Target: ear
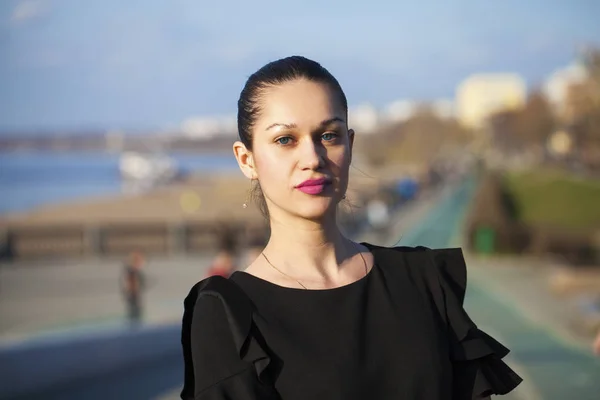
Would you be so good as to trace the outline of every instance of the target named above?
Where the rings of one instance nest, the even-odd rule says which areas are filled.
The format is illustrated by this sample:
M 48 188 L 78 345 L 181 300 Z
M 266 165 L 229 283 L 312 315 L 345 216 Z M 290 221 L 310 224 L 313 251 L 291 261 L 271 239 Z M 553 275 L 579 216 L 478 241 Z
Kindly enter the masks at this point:
M 249 150 L 246 147 L 242 142 L 236 141 L 233 145 L 233 151 L 234 155 L 243 174 L 249 179 L 257 179 L 258 175 L 256 171 L 253 157 L 253 153 Z
M 350 157 L 350 162 L 352 161 L 353 145 L 354 143 L 355 133 L 353 129 L 349 129 L 348 132 L 349 143 Z

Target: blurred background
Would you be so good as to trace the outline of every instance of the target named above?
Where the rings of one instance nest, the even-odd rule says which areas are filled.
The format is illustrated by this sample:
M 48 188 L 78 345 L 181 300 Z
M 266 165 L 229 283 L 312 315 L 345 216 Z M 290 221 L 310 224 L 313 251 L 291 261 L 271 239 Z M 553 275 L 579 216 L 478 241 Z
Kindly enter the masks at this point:
M 319 61 L 338 78 L 350 102 L 350 124 L 357 132 L 348 201 L 340 207 L 340 223 L 351 238 L 376 244 L 463 248 L 470 271 L 466 308 L 478 325 L 512 349 L 507 362 L 526 380 L 508 399 L 599 399 L 600 361 L 591 346 L 600 324 L 600 3 L 590 0 L 568 0 L 490 3 L 467 0 L 453 2 L 337 1 L 324 2 L 147 0 L 141 1 L 1 0 L 0 15 L 0 399 L 176 399 L 181 388 L 183 369 L 179 340 L 183 301 L 192 285 L 207 276 L 243 269 L 268 237 L 268 228 L 257 206 L 248 200 L 249 182 L 240 174 L 230 149 L 236 137 L 236 102 L 247 76 L 269 61 L 296 53 Z

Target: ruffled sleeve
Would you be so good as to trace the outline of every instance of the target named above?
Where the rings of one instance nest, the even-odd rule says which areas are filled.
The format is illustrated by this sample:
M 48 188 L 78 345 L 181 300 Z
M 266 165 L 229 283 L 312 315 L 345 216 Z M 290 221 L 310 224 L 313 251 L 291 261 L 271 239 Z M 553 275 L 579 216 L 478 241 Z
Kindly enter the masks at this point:
M 451 357 L 453 365 L 454 387 L 454 394 L 453 399 L 471 399 L 484 398 L 491 395 L 500 395 L 508 393 L 518 386 L 522 380 L 502 359 L 508 354 L 509 350 L 496 340 L 478 328 L 468 315 L 463 306 L 465 295 L 467 279 L 466 265 L 461 249 L 450 249 L 430 250 L 435 266 L 435 272 L 439 290 L 435 292 L 436 304 L 448 328 Z
M 216 400 L 235 399 L 246 400 L 278 398 L 274 388 L 268 382 L 267 371 L 271 359 L 253 324 L 253 306 L 243 291 L 232 282 L 220 276 L 214 276 L 201 281 L 193 287 L 184 302 L 184 311 L 181 340 L 183 349 L 184 365 L 184 386 L 180 396 L 184 400 Z

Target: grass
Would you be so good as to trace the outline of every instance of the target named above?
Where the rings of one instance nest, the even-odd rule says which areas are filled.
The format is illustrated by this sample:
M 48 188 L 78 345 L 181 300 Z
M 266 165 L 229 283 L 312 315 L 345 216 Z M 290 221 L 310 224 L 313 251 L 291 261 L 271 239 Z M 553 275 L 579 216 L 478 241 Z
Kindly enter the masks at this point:
M 513 197 L 517 207 L 519 219 L 528 224 L 538 224 L 570 229 L 600 229 L 600 180 L 585 179 L 570 175 L 564 172 L 548 170 L 533 170 L 531 171 L 506 174 L 505 181 L 509 192 Z

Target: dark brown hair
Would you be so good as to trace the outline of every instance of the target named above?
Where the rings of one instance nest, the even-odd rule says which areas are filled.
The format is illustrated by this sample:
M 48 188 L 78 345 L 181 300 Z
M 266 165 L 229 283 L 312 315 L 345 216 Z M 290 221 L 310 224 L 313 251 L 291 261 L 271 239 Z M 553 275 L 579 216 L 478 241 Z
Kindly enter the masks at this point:
M 323 83 L 329 86 L 339 98 L 347 115 L 348 110 L 347 99 L 338 81 L 329 71 L 316 62 L 301 56 L 292 56 L 268 63 L 249 77 L 239 97 L 237 118 L 239 139 L 245 145 L 247 149 L 252 150 L 253 139 L 252 134 L 252 129 L 260 113 L 260 97 L 265 88 L 275 86 L 298 79 L 304 79 L 315 82 Z

